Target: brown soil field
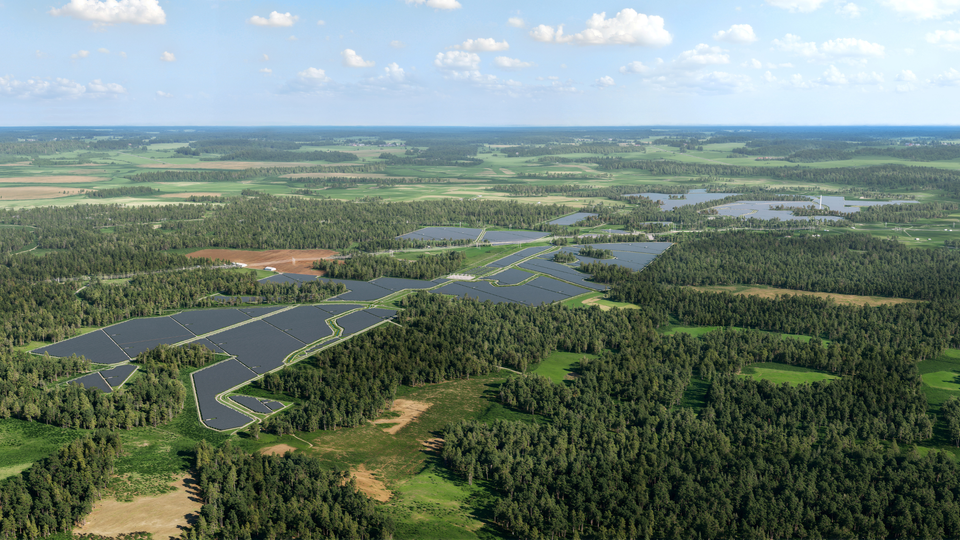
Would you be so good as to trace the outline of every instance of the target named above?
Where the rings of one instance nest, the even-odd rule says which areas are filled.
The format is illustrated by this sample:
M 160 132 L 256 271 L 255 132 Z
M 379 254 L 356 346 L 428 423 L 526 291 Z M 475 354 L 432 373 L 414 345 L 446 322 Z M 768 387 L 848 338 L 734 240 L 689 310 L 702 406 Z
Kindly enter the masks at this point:
M 85 183 L 106 181 L 107 179 L 102 177 L 88 176 L 50 175 L 52 176 L 35 176 L 13 177 L 0 178 L 0 183 L 17 183 L 40 184 L 77 183 Z
M 0 187 L 0 200 L 19 200 L 48 199 L 64 197 L 78 194 L 80 190 L 69 188 L 46 186 L 32 186 L 28 187 Z
M 124 533 L 143 531 L 152 533 L 155 540 L 179 539 L 183 527 L 189 525 L 198 516 L 202 505 L 196 481 L 190 477 L 181 477 L 174 482 L 177 491 L 154 497 L 138 497 L 132 502 L 118 502 L 112 499 L 105 499 L 95 504 L 92 513 L 87 517 L 84 525 L 74 531 L 80 534 L 94 534 L 112 537 Z
M 597 305 L 603 311 L 610 311 L 614 307 L 597 303 L 603 298 L 591 298 L 583 301 L 582 304 L 587 305 Z
M 185 193 L 169 193 L 160 195 L 161 198 L 183 198 L 185 199 L 191 196 L 220 196 L 222 193 L 206 192 L 189 192 Z
M 317 163 L 299 162 L 252 162 L 230 161 L 206 161 L 189 164 L 155 163 L 138 165 L 142 168 L 196 169 L 240 170 L 254 168 L 294 167 L 319 165 Z M 347 164 L 327 164 L 327 166 L 340 165 L 358 165 L 352 162 Z
M 357 488 L 366 495 L 381 502 L 386 502 L 392 497 L 392 492 L 386 488 L 385 484 L 374 476 L 373 471 L 368 470 L 364 464 L 360 464 L 356 469 L 351 469 L 351 474 L 356 481 Z
M 282 175 L 281 178 L 290 178 L 294 179 L 305 178 L 322 178 L 333 177 L 356 178 L 395 178 L 399 180 L 401 179 L 405 180 L 411 177 L 389 177 L 385 174 L 381 173 L 297 173 L 293 174 Z
M 516 173 L 511 170 L 501 167 L 500 170 L 502 174 L 507 175 L 515 175 Z
M 296 448 L 289 445 L 283 444 L 278 444 L 273 446 L 262 448 L 260 451 L 261 454 L 268 455 L 282 455 L 289 451 L 292 452 L 296 451 Z
M 24 161 L 22 162 L 8 163 L 4 164 L 0 164 L 0 167 L 11 167 L 26 166 L 30 165 L 31 161 Z
M 441 454 L 445 440 L 442 438 L 432 438 L 427 440 L 422 443 L 425 452 L 439 456 Z
M 253 268 L 262 269 L 266 266 L 275 267 L 280 272 L 314 275 L 323 275 L 322 272 L 311 268 L 313 261 L 328 258 L 337 254 L 329 250 L 281 250 L 253 251 L 222 249 L 205 249 L 187 255 L 195 258 L 202 257 L 227 260 L 238 263 L 243 263 Z
M 427 403 L 401 399 L 395 399 L 390 410 L 401 413 L 400 417 L 378 419 L 372 422 L 374 424 L 391 424 L 390 426 L 382 431 L 393 435 L 415 420 L 432 406 L 432 403 Z
M 920 301 L 908 299 L 862 296 L 831 293 L 801 291 L 788 289 L 762 287 L 748 288 L 744 290 L 736 291 L 740 287 L 732 286 L 713 286 L 709 287 L 689 287 L 695 290 L 706 292 L 730 292 L 740 295 L 754 295 L 763 298 L 773 298 L 778 295 L 805 295 L 823 298 L 832 298 L 837 304 L 849 304 L 861 306 L 868 306 L 889 305 L 907 303 L 916 303 Z

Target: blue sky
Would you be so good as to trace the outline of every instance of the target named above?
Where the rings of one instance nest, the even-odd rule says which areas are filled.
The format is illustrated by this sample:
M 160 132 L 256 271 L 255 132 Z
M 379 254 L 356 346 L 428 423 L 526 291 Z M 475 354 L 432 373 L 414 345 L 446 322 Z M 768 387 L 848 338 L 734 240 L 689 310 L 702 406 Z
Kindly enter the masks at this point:
M 342 2 L 214 0 L 0 0 L 0 125 L 458 125 L 462 126 L 716 124 L 741 125 L 960 124 L 960 0 L 795 0 L 638 2 L 634 1 L 366 0 Z

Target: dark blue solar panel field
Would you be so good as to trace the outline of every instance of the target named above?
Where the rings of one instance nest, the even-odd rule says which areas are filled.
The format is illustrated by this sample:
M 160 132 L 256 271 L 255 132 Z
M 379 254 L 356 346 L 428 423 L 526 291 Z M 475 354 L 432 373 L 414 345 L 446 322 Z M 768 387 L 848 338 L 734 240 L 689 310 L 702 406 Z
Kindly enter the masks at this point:
M 30 351 L 36 354 L 46 354 L 57 357 L 67 357 L 74 354 L 79 356 L 83 356 L 92 362 L 103 364 L 114 364 L 129 361 L 129 358 L 120 347 L 101 330 L 100 330 Z
M 253 419 L 220 403 L 216 399 L 217 395 L 252 380 L 256 375 L 237 360 L 231 359 L 200 370 L 192 374 L 193 379 L 196 390 L 196 397 L 202 423 L 214 429 L 223 430 L 238 428 L 252 421 Z
M 96 388 L 107 393 L 113 392 L 111 387 L 100 373 L 92 373 L 69 381 L 70 384 L 80 384 L 84 386 L 84 388 Z
M 563 217 L 559 218 L 549 222 L 551 225 L 571 226 L 589 217 L 597 216 L 597 214 L 591 213 L 579 212 Z
M 231 400 L 255 413 L 269 414 L 273 411 L 260 400 L 254 397 L 241 395 L 230 396 Z
M 397 237 L 412 240 L 430 241 L 443 240 L 476 240 L 480 235 L 483 229 L 450 227 L 426 227 L 413 232 L 402 235 Z
M 511 268 L 490 276 L 487 276 L 483 279 L 496 280 L 501 285 L 515 285 L 533 277 L 535 275 L 515 268 Z
M 529 231 L 487 231 L 481 240 L 494 244 L 526 242 L 546 237 L 548 233 Z
M 492 263 L 490 262 L 488 266 L 501 268 L 509 266 L 518 262 L 526 258 L 531 257 L 546 250 L 551 249 L 548 247 L 541 246 L 539 247 L 534 247 L 526 248 Z
M 215 310 L 203 310 L 184 312 L 171 316 L 178 322 L 195 335 L 201 335 L 242 322 L 250 320 L 250 316 L 236 309 L 217 309 Z
M 312 306 L 300 306 L 290 310 L 284 311 L 263 320 L 269 324 L 292 336 L 305 344 L 314 342 L 333 334 L 333 330 L 329 327 L 325 321 L 331 315 Z

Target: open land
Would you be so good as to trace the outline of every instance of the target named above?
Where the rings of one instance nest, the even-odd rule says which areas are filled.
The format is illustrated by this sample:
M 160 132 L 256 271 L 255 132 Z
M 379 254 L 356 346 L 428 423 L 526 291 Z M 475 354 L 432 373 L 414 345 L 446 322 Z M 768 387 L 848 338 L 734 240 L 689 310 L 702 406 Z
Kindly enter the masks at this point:
M 228 260 L 232 262 L 246 264 L 251 267 L 260 268 L 267 266 L 275 267 L 280 272 L 304 274 L 321 276 L 324 272 L 312 269 L 312 261 L 327 259 L 337 254 L 330 250 L 277 250 L 255 251 L 220 249 L 205 249 L 188 254 L 189 257 Z
M 153 534 L 155 539 L 179 538 L 184 527 L 194 522 L 199 516 L 199 512 L 202 505 L 198 486 L 194 478 L 184 475 L 171 484 L 176 488 L 169 493 L 156 496 L 138 497 L 132 502 L 120 502 L 114 499 L 106 498 L 96 504 L 83 525 L 74 531 L 80 534 L 97 534 L 107 536 L 114 536 L 125 532 L 142 531 Z
M 762 298 L 774 298 L 778 296 L 793 295 L 804 295 L 830 299 L 839 304 L 847 304 L 865 306 L 892 305 L 919 302 L 915 300 L 898 298 L 890 298 L 871 296 L 863 296 L 818 292 L 803 291 L 762 286 L 690 286 L 691 289 L 707 292 L 728 292 L 739 295 L 745 295 L 758 296 Z

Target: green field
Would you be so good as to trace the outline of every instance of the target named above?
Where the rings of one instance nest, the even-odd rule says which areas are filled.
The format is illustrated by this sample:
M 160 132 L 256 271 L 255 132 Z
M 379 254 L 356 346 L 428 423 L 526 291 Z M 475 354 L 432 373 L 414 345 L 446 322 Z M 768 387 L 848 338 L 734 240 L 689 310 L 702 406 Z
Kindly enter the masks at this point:
M 828 373 L 813 369 L 785 364 L 773 363 L 756 363 L 743 368 L 739 376 L 756 380 L 767 380 L 777 385 L 785 383 L 792 384 L 803 384 L 836 379 L 840 377 Z
M 84 430 L 63 429 L 38 422 L 30 422 L 9 418 L 0 420 L 0 479 L 20 473 L 35 462 L 55 453 L 61 447 L 86 433 Z
M 580 361 L 585 358 L 590 360 L 598 357 L 592 354 L 555 351 L 539 363 L 536 368 L 530 372 L 550 378 L 553 382 L 559 384 L 566 380 L 577 371 Z

